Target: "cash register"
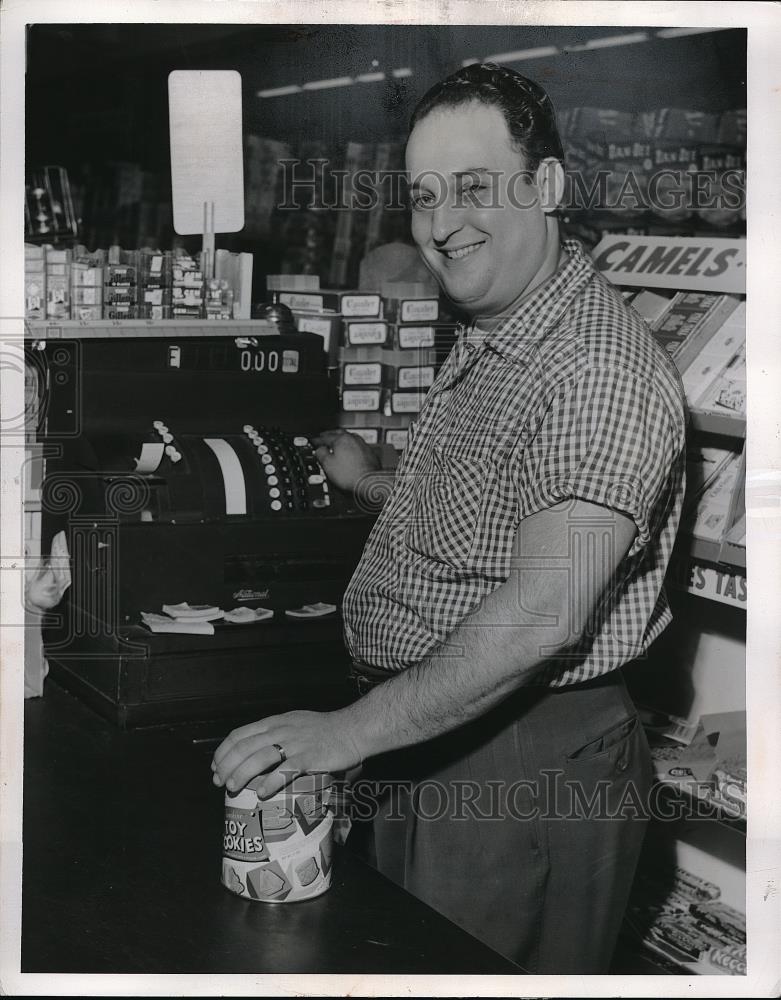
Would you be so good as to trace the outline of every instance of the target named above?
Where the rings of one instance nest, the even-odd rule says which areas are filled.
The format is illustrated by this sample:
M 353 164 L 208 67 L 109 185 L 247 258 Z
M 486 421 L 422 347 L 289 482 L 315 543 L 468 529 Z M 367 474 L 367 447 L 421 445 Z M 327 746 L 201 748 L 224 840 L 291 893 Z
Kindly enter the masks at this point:
M 51 675 L 122 727 L 303 707 L 331 707 L 348 699 L 348 662 L 342 639 L 339 604 L 372 524 L 372 516 L 328 483 L 315 455 L 312 436 L 335 423 L 337 398 L 318 335 L 284 332 L 259 322 L 257 337 L 214 333 L 180 337 L 176 323 L 157 325 L 155 335 L 48 341 L 44 355 L 46 472 L 42 495 L 42 542 L 45 551 L 56 532 L 65 531 L 73 583 L 42 632 Z

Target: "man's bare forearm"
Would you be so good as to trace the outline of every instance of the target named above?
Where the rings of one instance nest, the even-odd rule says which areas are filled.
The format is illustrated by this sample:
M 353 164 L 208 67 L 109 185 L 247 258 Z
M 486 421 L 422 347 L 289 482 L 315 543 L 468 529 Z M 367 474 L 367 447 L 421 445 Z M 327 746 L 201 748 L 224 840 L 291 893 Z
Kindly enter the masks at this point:
M 587 515 L 599 509 L 578 500 L 574 506 L 563 505 L 538 513 L 521 522 L 513 544 L 515 567 L 506 581 L 484 599 L 477 609 L 449 636 L 447 642 L 426 659 L 384 682 L 342 713 L 343 724 L 364 758 L 431 739 L 479 717 L 520 687 L 531 684 L 541 669 L 570 650 L 580 637 L 604 589 L 612 587 L 615 573 L 637 532 L 631 520 L 617 513 L 614 517 L 614 547 L 608 555 L 559 568 L 562 555 L 569 554 L 569 533 L 581 522 L 588 524 Z M 548 563 L 550 571 L 522 568 L 527 557 L 540 567 Z
M 497 705 L 516 689 L 530 683 L 541 668 L 550 661 L 550 653 L 564 648 L 564 642 L 555 638 L 560 635 L 560 617 L 551 606 L 551 614 L 559 624 L 553 627 L 510 624 L 508 590 L 506 585 L 487 599 L 476 612 L 449 637 L 448 644 L 425 659 L 373 689 L 357 702 L 343 710 L 344 718 L 364 759 L 378 754 L 424 742 L 473 720 Z

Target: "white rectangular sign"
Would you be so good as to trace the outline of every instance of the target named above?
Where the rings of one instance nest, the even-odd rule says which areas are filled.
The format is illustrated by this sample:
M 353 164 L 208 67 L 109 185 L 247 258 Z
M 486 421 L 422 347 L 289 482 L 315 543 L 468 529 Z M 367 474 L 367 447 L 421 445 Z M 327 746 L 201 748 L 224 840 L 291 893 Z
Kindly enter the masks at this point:
M 241 76 L 237 71 L 175 70 L 168 77 L 171 165 L 174 229 L 180 236 L 204 233 L 204 203 L 214 204 L 214 218 L 207 217 L 208 228 L 215 233 L 237 232 L 244 227 L 244 197 Z

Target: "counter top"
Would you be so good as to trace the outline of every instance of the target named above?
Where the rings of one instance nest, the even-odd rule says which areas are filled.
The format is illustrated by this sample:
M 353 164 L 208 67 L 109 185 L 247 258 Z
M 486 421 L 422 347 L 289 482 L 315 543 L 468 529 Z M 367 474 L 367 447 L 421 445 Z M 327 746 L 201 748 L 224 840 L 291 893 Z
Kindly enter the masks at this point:
M 521 974 L 519 969 L 343 849 L 337 852 L 332 888 L 320 898 L 298 903 L 270 905 L 237 898 L 220 884 L 223 795 L 211 785 L 210 761 L 214 743 L 199 743 L 183 728 L 122 731 L 113 727 L 48 679 L 43 697 L 25 704 L 24 860 L 22 972 L 101 973 L 274 973 Z

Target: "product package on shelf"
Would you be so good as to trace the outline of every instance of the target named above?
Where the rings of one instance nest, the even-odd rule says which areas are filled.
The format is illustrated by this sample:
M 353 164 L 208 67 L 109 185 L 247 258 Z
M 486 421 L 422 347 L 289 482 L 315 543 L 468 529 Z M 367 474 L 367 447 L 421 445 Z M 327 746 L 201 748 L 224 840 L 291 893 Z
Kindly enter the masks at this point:
M 412 418 L 402 414 L 402 417 L 405 421 L 405 425 L 399 428 L 388 426 L 384 427 L 383 439 L 384 443 L 392 447 L 398 452 L 403 452 L 407 443 L 409 431 L 409 427 L 412 422 Z
M 66 320 L 70 318 L 71 251 L 67 249 L 57 249 L 50 247 L 46 247 L 45 261 L 46 281 L 46 318 L 52 320 Z
M 25 244 L 25 259 L 24 270 L 25 292 L 25 318 L 33 320 L 42 320 L 46 318 L 47 310 L 45 247 Z
M 731 449 L 715 446 L 704 445 L 698 442 L 693 442 L 688 446 L 686 461 L 686 498 L 684 510 L 688 511 L 694 507 L 704 491 L 735 457 L 735 452 Z
M 685 108 L 647 108 L 631 114 L 612 109 L 579 107 L 558 113 L 566 129 L 562 134 L 571 194 L 565 226 L 568 233 L 593 247 L 606 234 L 697 236 L 731 229 L 742 233 L 745 222 L 745 175 L 746 109 L 717 113 Z
M 362 319 L 353 319 L 345 317 L 343 321 L 344 343 L 348 347 L 371 346 L 383 346 L 387 344 L 389 339 L 389 323 L 383 319 L 368 320 Z
M 410 282 L 387 282 L 383 289 L 383 314 L 389 321 L 400 324 L 413 323 L 437 323 L 440 313 L 439 298 L 428 285 Z
M 379 296 L 372 295 L 363 301 L 360 297 L 363 293 L 340 293 L 321 289 L 319 275 L 297 274 L 266 275 L 266 288 L 272 302 L 282 304 L 291 309 L 297 331 L 315 333 L 323 339 L 324 350 L 328 356 L 329 368 L 338 365 L 338 353 L 343 335 L 342 295 L 349 311 L 368 309 L 370 317 L 374 315 L 374 310 L 379 308 Z
M 98 253 L 94 255 L 85 254 L 73 259 L 71 272 L 72 318 L 78 320 L 94 320 L 101 319 L 103 315 L 103 279 L 104 267 L 102 261 L 102 254 Z
M 425 395 L 425 391 L 407 390 L 399 390 L 385 389 L 383 396 L 382 411 L 388 415 L 411 414 L 417 414 L 421 409 Z
M 685 745 L 649 733 L 653 766 L 657 778 L 707 805 L 716 807 L 716 814 L 735 819 L 746 819 L 746 716 L 745 711 L 704 714 L 699 720 L 692 741 Z
M 300 332 L 308 332 L 313 333 L 321 337 L 323 341 L 323 348 L 328 357 L 328 367 L 335 368 L 338 362 L 338 353 L 342 330 L 342 315 L 337 313 L 318 313 L 296 310 L 292 310 L 296 329 Z
M 746 360 L 744 343 L 736 354 L 718 373 L 715 378 L 702 393 L 691 398 L 691 406 L 707 412 L 726 414 L 732 416 L 745 415 L 746 403 Z
M 743 149 L 732 146 L 714 145 L 699 148 L 699 169 L 709 182 L 708 198 L 697 209 L 697 215 L 699 219 L 715 229 L 732 226 L 739 223 L 744 218 L 745 206 L 745 154 Z
M 206 320 L 229 320 L 233 318 L 234 294 L 226 279 L 211 278 L 205 283 L 204 296 L 204 312 Z
M 340 352 L 341 384 L 346 387 L 357 385 L 376 385 L 396 389 L 416 389 L 429 388 L 434 380 L 436 354 L 434 349 L 414 351 L 405 351 L 371 347 L 343 347 Z
M 357 412 L 378 414 L 382 412 L 383 392 L 381 387 L 351 387 L 342 389 L 341 398 L 341 410 L 345 413 L 353 413 Z
M 729 520 L 733 507 L 733 496 L 738 485 L 741 471 L 744 467 L 741 455 L 733 452 L 717 474 L 694 500 L 693 507 L 684 516 L 681 527 L 681 532 L 709 542 L 720 542 L 730 526 Z
M 431 349 L 435 350 L 435 363 L 438 369 L 446 358 L 456 341 L 457 332 L 455 323 L 439 323 L 435 324 L 391 324 L 389 334 L 389 342 L 395 349 L 410 352 Z
M 174 258 L 172 265 L 172 317 L 176 319 L 189 318 L 203 318 L 204 278 L 200 264 L 190 256 L 181 255 Z
M 675 360 L 680 369 L 686 368 L 695 354 L 719 330 L 724 327 L 729 317 L 741 305 L 738 296 L 712 293 L 684 291 L 666 295 L 658 290 L 645 290 L 632 300 L 633 307 L 643 315 L 651 326 L 656 338 Z
M 141 250 L 139 254 L 139 275 L 140 279 L 139 302 L 139 318 L 150 319 L 170 319 L 172 314 L 173 256 L 171 252 L 164 252 Z
M 320 288 L 316 291 L 297 291 L 281 290 L 273 292 L 273 301 L 283 304 L 292 309 L 303 311 L 338 313 L 345 317 L 355 317 L 378 318 L 381 314 L 381 298 L 378 292 L 367 292 L 359 290 L 339 291 Z
M 223 305 L 226 301 L 230 303 L 229 314 L 220 317 L 231 319 L 247 319 L 251 318 L 252 293 L 253 257 L 251 253 L 233 253 L 227 250 L 217 249 L 215 255 L 215 280 L 220 281 L 220 288 L 223 294 Z
M 359 436 L 368 443 L 374 445 L 384 444 L 398 453 L 403 451 L 407 440 L 409 427 L 414 417 L 408 414 L 390 414 L 375 412 L 341 412 L 339 423 L 341 428 Z
M 117 246 L 112 246 L 108 252 L 107 264 L 104 269 L 104 318 L 113 319 L 137 319 L 139 315 L 139 258 L 138 251 L 124 250 Z
M 680 970 L 702 975 L 726 974 L 745 975 L 746 920 L 744 911 L 736 906 L 731 892 L 725 900 L 725 886 L 731 879 L 725 865 L 720 865 L 707 876 L 702 874 L 702 852 L 685 844 L 677 844 L 672 860 L 662 864 L 648 847 L 643 852 L 624 921 L 628 934 L 652 952 L 669 961 Z

